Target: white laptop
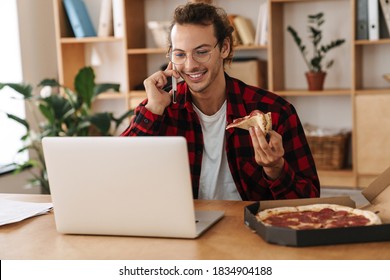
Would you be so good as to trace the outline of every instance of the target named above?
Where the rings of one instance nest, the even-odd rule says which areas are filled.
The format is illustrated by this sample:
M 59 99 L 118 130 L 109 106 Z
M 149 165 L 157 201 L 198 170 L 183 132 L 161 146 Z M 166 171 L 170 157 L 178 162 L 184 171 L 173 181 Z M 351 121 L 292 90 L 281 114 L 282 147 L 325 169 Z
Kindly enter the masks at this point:
M 160 237 L 183 238 L 195 238 L 223 217 L 224 211 L 195 211 L 191 183 L 186 140 L 182 137 L 45 137 L 42 142 L 53 203 L 56 226 L 59 232 L 70 234 L 113 235 Z

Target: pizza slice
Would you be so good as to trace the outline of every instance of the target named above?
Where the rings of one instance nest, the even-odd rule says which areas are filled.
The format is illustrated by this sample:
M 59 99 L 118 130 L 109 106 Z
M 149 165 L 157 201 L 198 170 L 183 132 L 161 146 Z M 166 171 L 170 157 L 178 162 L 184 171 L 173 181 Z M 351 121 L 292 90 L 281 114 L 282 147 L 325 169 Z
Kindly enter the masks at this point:
M 233 122 L 228 125 L 227 125 L 226 129 L 234 128 L 238 128 L 242 129 L 249 130 L 249 127 L 259 126 L 265 135 L 266 134 L 272 129 L 272 121 L 271 114 L 270 112 L 266 113 L 264 113 L 259 110 L 254 110 L 248 115 L 244 117 L 233 120 Z

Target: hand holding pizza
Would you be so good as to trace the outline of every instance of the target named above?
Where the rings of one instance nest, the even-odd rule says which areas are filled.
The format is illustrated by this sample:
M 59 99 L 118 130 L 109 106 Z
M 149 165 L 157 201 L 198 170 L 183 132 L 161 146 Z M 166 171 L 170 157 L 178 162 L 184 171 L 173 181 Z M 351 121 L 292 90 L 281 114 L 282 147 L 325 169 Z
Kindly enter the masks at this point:
M 272 120 L 271 113 L 264 113 L 258 110 L 255 110 L 247 116 L 233 120 L 233 122 L 228 125 L 226 129 L 237 128 L 248 130 L 250 134 L 257 164 L 263 166 L 265 174 L 272 180 L 277 179 L 280 175 L 284 165 L 284 151 L 282 139 L 282 136 L 276 132 L 272 130 Z M 267 133 L 269 137 L 269 141 L 267 141 L 266 137 Z

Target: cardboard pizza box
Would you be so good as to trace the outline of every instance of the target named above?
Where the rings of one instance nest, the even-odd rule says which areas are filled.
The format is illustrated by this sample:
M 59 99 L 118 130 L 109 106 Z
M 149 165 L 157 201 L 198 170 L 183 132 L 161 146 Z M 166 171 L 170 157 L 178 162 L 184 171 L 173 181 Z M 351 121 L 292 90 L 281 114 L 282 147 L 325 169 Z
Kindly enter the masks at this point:
M 276 207 L 287 206 L 296 206 L 320 203 L 329 203 L 342 205 L 356 208 L 355 202 L 351 198 L 346 196 L 338 197 L 316 198 L 286 200 L 260 201 L 247 206 L 244 210 L 244 223 L 252 229 L 267 242 L 281 245 L 301 247 L 306 246 L 325 245 L 346 243 L 369 242 L 386 241 L 390 240 L 390 168 L 389 168 L 379 176 L 367 188 L 362 191 L 362 195 L 370 202 L 359 209 L 374 211 L 383 220 L 381 225 L 364 226 L 324 229 L 298 230 L 280 227 L 266 226 L 257 220 L 255 214 L 262 210 Z

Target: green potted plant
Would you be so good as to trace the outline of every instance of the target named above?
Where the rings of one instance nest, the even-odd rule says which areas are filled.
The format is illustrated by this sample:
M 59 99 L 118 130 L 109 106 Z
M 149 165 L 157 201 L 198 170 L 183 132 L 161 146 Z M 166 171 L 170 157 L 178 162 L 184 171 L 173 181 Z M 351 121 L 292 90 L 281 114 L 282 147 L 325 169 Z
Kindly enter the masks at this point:
M 55 79 L 43 79 L 35 89 L 41 93 L 35 95 L 33 86 L 27 84 L 9 83 L 0 83 L 0 90 L 6 86 L 13 89 L 20 94 L 25 101 L 27 109 L 31 110 L 33 116 L 32 120 L 22 119 L 12 114 L 6 114 L 9 118 L 14 120 L 22 125 L 26 128 L 26 133 L 22 138 L 24 145 L 20 152 L 27 150 L 31 152 L 31 158 L 26 162 L 22 164 L 14 163 L 16 173 L 26 170 L 32 173 L 32 179 L 29 181 L 31 185 L 40 185 L 43 193 L 51 193 L 46 171 L 41 142 L 42 138 L 46 136 L 92 136 L 97 135 L 108 136 L 113 135 L 121 123 L 127 118 L 132 115 L 133 110 L 129 110 L 116 119 L 111 112 L 93 112 L 92 107 L 92 103 L 99 93 L 109 90 L 119 91 L 119 85 L 115 84 L 95 84 L 95 75 L 92 67 L 84 67 L 77 74 L 74 81 L 74 91 L 62 86 Z
M 322 44 L 322 30 L 320 29 L 322 25 L 325 21 L 324 17 L 324 13 L 320 12 L 320 13 L 313 15 L 308 15 L 308 27 L 310 35 L 309 35 L 313 48 L 312 56 L 309 58 L 308 50 L 306 48 L 296 30 L 290 26 L 287 27 L 288 32 L 290 33 L 298 47 L 301 53 L 308 68 L 308 72 L 305 72 L 309 87 L 309 90 L 322 90 L 324 81 L 326 74 L 325 69 L 329 69 L 333 64 L 334 60 L 326 61 L 324 60 L 325 56 L 330 50 L 342 45 L 345 41 L 344 39 L 339 39 L 332 41 L 328 44 Z

